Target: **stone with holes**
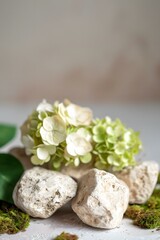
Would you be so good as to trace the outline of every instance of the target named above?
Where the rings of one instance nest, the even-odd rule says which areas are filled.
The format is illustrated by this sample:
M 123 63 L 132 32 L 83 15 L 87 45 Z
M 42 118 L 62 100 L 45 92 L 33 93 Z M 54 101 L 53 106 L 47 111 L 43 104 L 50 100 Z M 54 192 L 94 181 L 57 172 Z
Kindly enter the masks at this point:
M 78 187 L 78 191 L 76 197 L 72 201 L 72 208 L 82 221 L 87 224 L 94 227 L 100 228 L 111 229 L 119 226 L 123 217 L 124 212 L 125 212 L 128 205 L 129 195 L 129 190 L 126 184 L 119 180 L 112 174 L 101 170 L 95 169 L 90 169 L 88 173 L 83 176 L 79 179 Z
M 66 203 L 75 196 L 77 188 L 77 183 L 70 177 L 61 173 L 39 167 L 35 167 L 26 171 L 16 186 L 13 193 L 13 199 L 16 206 L 33 217 L 46 218 L 50 216 L 59 208 Z
M 145 161 L 133 167 L 130 167 L 125 169 L 120 172 L 117 172 L 116 175 L 118 178 L 122 180 L 128 185 L 130 192 L 129 202 L 133 204 L 133 203 L 142 204 L 146 202 L 151 195 L 155 187 L 157 181 L 159 170 L 159 165 L 155 162 L 149 161 Z

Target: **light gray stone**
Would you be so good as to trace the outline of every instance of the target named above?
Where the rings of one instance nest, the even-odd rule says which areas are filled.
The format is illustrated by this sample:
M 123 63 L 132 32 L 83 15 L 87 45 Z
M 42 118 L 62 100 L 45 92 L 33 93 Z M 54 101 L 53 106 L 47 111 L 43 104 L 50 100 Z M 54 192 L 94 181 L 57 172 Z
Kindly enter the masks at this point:
M 112 174 L 101 170 L 95 169 L 90 169 L 88 173 L 83 176 L 79 179 L 78 189 L 76 197 L 72 201 L 72 208 L 82 221 L 87 224 L 94 227 L 100 228 L 111 229 L 119 226 L 123 217 L 123 215 L 126 210 L 128 205 L 129 195 L 129 190 L 126 184 L 119 180 Z
M 116 173 L 116 176 L 120 179 L 122 180 L 128 185 L 130 192 L 129 202 L 133 204 L 133 203 L 142 204 L 146 202 L 151 195 L 155 187 L 157 181 L 159 170 L 159 166 L 156 162 L 152 161 L 145 161 L 135 166 L 125 169 L 120 172 Z
M 13 193 L 13 199 L 16 206 L 27 213 L 33 217 L 45 218 L 49 217 L 58 209 L 65 204 L 71 199 L 75 196 L 77 188 L 77 183 L 70 177 L 61 173 L 39 167 L 35 167 L 26 171 L 16 186 Z

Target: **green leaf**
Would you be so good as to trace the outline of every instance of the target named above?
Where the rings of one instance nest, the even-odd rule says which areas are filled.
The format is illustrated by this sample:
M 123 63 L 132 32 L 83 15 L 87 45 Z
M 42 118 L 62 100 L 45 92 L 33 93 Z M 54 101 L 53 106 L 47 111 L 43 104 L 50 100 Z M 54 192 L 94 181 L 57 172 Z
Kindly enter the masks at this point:
M 1 153 L 0 156 L 0 200 L 3 200 L 7 202 L 13 203 L 12 194 L 13 191 L 15 186 L 22 174 L 24 170 L 24 169 L 21 163 L 15 157 L 10 154 L 5 153 Z
M 4 146 L 6 144 L 13 139 L 16 133 L 16 126 L 7 124 L 0 124 L 0 147 Z

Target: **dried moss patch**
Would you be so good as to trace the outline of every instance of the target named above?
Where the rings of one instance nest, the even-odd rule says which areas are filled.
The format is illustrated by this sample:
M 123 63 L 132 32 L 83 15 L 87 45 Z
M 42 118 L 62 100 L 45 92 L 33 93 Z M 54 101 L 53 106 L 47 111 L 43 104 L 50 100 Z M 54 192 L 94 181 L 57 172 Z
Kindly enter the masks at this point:
M 15 206 L 12 204 L 7 203 L 3 201 L 0 201 L 0 234 L 4 234 L 5 233 L 10 234 L 14 234 L 20 231 L 24 231 L 29 225 L 30 219 L 28 214 L 24 213 Z

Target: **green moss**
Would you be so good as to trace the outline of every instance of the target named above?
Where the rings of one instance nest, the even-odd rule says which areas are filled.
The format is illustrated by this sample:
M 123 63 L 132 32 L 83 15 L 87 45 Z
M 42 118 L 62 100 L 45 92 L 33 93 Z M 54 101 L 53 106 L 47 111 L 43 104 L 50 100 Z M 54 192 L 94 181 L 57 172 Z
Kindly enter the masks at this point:
M 160 189 L 155 189 L 152 195 L 145 204 L 140 205 L 134 204 L 133 205 L 129 205 L 125 214 L 125 216 L 134 220 L 134 224 L 139 226 L 143 228 L 153 229 L 154 228 L 160 227 Z
M 2 201 L 0 201 L 0 234 L 6 233 L 11 234 L 17 233 L 17 232 L 25 230 L 29 225 L 29 220 L 30 222 L 29 215 L 25 213 L 24 213 L 15 206 L 12 204 L 7 203 Z
M 153 209 L 159 209 L 160 211 L 160 198 L 158 197 L 151 197 L 147 202 L 146 204 L 148 208 Z
M 134 225 L 135 224 L 143 228 L 146 228 L 151 229 L 160 227 L 160 210 L 158 209 L 154 210 L 147 210 L 144 212 L 138 215 L 134 221 Z
M 75 235 L 68 233 L 62 232 L 61 234 L 57 236 L 54 240 L 78 240 L 78 239 L 77 235 Z
M 145 210 L 144 209 L 142 206 L 138 205 L 134 204 L 136 205 L 129 205 L 126 212 L 125 211 L 125 216 L 128 218 L 132 218 L 130 219 L 135 220 L 140 214 L 144 213 Z

